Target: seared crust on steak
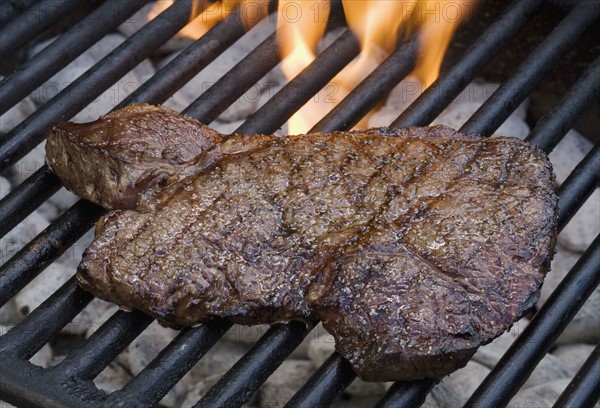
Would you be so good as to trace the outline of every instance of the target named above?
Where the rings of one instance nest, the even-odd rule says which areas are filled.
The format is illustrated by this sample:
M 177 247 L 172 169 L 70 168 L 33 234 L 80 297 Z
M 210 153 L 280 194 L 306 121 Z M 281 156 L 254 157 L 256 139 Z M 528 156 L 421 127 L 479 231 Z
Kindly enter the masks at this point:
M 135 209 L 142 193 L 147 195 L 146 199 L 167 184 L 180 180 L 208 166 L 218 157 L 221 138 L 220 134 L 197 121 L 167 108 L 143 104 L 136 104 L 115 112 L 110 113 L 91 123 L 79 124 L 64 122 L 57 123 L 50 130 L 46 145 L 46 163 L 53 172 L 58 175 L 65 187 L 81 197 L 96 203 L 108 209 Z
M 246 324 L 319 319 L 335 337 L 337 350 L 350 361 L 357 374 L 365 380 L 380 381 L 441 377 L 466 364 L 478 346 L 489 342 L 508 328 L 534 304 L 555 247 L 557 201 L 550 162 L 540 150 L 514 138 L 478 138 L 439 126 L 426 128 L 377 129 L 361 132 L 337 132 L 285 137 L 235 135 L 223 140 L 202 128 L 198 131 L 214 142 L 194 147 L 188 158 L 176 163 L 192 163 L 205 150 L 217 153 L 197 168 L 185 167 L 183 174 L 169 173 L 168 181 L 181 180 L 149 195 L 141 185 L 134 200 L 122 192 L 111 194 L 112 184 L 97 182 L 108 170 L 83 168 L 76 179 L 86 184 L 88 170 L 96 187 L 88 197 L 102 204 L 101 190 L 110 195 L 108 206 L 123 205 L 137 209 L 110 211 L 97 225 L 96 238 L 84 254 L 76 276 L 83 287 L 99 297 L 125 307 L 143 310 L 164 324 L 175 327 L 194 325 L 217 316 Z M 104 154 L 87 135 L 91 125 L 69 125 L 69 132 L 79 136 L 54 143 L 48 153 L 55 158 L 61 148 L 84 159 Z M 132 145 L 116 141 L 106 144 L 110 161 L 114 155 L 130 185 L 140 185 L 136 160 L 143 156 L 141 170 L 148 171 L 158 154 L 140 155 L 119 151 Z M 123 124 L 118 134 L 130 134 Z M 168 149 L 166 142 L 153 152 Z M 112 119 L 122 120 L 118 111 Z

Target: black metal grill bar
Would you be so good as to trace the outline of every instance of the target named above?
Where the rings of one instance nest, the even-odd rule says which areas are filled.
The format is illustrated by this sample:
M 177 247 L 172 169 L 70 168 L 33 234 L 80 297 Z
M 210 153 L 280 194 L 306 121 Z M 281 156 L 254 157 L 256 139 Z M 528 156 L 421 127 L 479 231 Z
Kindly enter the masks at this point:
M 243 35 L 245 31 L 238 11 L 234 12 L 186 49 L 141 86 L 118 105 L 115 109 L 137 102 L 159 103 L 164 101 L 198 72 L 204 68 L 224 50 Z M 56 176 L 44 165 L 36 172 L 0 201 L 0 238 L 21 221 L 62 186 Z
M 347 96 L 330 112 L 325 115 L 309 132 L 324 132 L 338 130 L 346 130 L 351 128 L 383 99 L 389 91 L 405 77 L 414 67 L 418 45 L 416 41 L 410 41 L 401 45 L 369 75 Z
M 547 153 L 552 151 L 562 138 L 575 123 L 579 116 L 589 108 L 600 96 L 600 58 L 599 56 L 585 72 L 565 94 L 551 111 L 547 113 L 541 118 L 525 140 L 536 145 Z
M 597 345 L 579 371 L 556 401 L 553 407 L 556 408 L 582 407 L 593 407 L 600 399 L 600 345 Z
M 100 207 L 86 201 L 80 200 L 18 252 L 13 257 L 0 267 L 0 307 L 4 304 L 54 260 L 79 239 L 93 224 L 103 211 Z
M 75 9 L 81 3 L 76 0 L 44 0 L 27 11 L 25 15 L 11 21 L 5 25 L 0 31 L 0 58 L 4 58 L 43 31 Z
M 233 325 L 224 319 L 215 319 L 207 323 L 193 328 L 187 328 L 181 331 L 173 341 L 135 377 L 123 389 L 112 393 L 103 406 L 110 408 L 117 406 L 154 406 L 177 382 L 222 336 Z
M 181 0 L 176 2 L 170 7 L 135 33 L 128 39 L 93 67 L 77 79 L 4 137 L 0 146 L 0 172 L 23 156 L 44 139 L 46 131 L 50 124 L 59 120 L 68 119 L 82 109 L 96 98 L 116 81 L 137 65 L 171 37 L 188 22 L 192 5 L 192 0 Z M 130 3 L 117 0 L 121 5 Z
M 33 311 L 20 323 L 0 338 L 0 356 L 10 356 L 13 360 L 15 357 L 29 359 L 61 329 L 69 322 L 94 298 L 78 286 L 73 277 L 60 288 L 37 308 Z
M 200 38 L 185 49 L 171 61 L 114 108 L 115 110 L 131 104 L 140 102 L 155 103 L 161 103 L 177 91 L 221 54 L 225 50 L 246 33 L 239 8 L 212 28 Z
M 284 407 L 293 408 L 308 408 L 329 406 L 334 400 L 356 377 L 349 362 L 338 353 L 334 352 L 319 368 L 315 373 L 288 402 Z
M 25 63 L 22 68 L 0 82 L 0 115 L 4 113 L 56 73 L 67 65 L 88 48 L 146 4 L 149 0 L 134 0 L 124 2 L 120 0 L 108 0 L 61 36 Z M 15 20 L 17 25 L 19 20 Z
M 1 238 L 36 209 L 46 200 L 61 188 L 60 180 L 44 165 L 22 183 L 20 184 L 18 188 L 13 190 L 0 201 L 0 238 Z
M 55 384 L 51 386 L 43 380 L 44 372 L 42 368 L 35 366 L 29 362 L 7 356 L 2 361 L 2 368 L 0 372 L 0 393 L 5 401 L 20 407 L 37 408 L 65 408 L 82 407 L 84 401 L 91 405 L 95 401 L 101 400 L 104 396 L 104 392 L 91 387 L 84 387 L 79 384 Z M 79 387 L 76 392 L 69 391 L 68 385 Z
M 51 369 L 50 376 L 65 379 L 78 377 L 82 379 L 90 380 L 97 376 L 104 368 L 152 322 L 152 318 L 139 311 L 126 312 L 119 310 L 89 337 L 86 341 L 70 352 L 68 356 L 56 366 Z
M 196 118 L 204 123 L 209 123 L 214 120 L 234 102 L 261 79 L 267 73 L 276 66 L 280 59 L 275 33 L 268 37 L 258 46 L 185 109 L 182 113 Z
M 308 66 L 287 84 L 264 105 L 244 122 L 235 132 L 242 134 L 265 133 L 272 133 L 285 123 L 289 117 L 321 89 L 345 66 L 359 53 L 359 43 L 350 31 L 346 31 L 327 48 Z
M 503 13 L 476 41 L 454 65 L 450 67 L 447 73 L 441 76 L 429 87 L 392 123 L 390 127 L 417 126 L 424 126 L 429 124 L 442 112 L 491 60 L 490 56 L 497 54 L 502 47 L 507 44 L 532 17 L 544 0 L 514 0 Z
M 560 334 L 600 282 L 600 275 L 598 267 L 600 263 L 600 234 L 582 256 L 519 336 L 502 357 L 494 368 L 466 403 L 465 407 L 505 407 L 518 390 L 525 382 L 537 364 L 549 350 Z
M 0 25 L 4 26 L 14 19 L 18 18 L 25 10 L 36 4 L 40 0 L 9 0 L 0 2 Z
M 600 142 L 590 151 L 571 173 L 559 188 L 558 193 L 560 198 L 558 216 L 558 227 L 561 231 L 574 215 L 580 207 L 592 193 L 596 187 L 600 184 Z
M 600 3 L 593 1 L 584 1 L 579 3 L 543 41 L 536 48 L 518 68 L 512 76 L 486 100 L 482 106 L 475 112 L 459 130 L 464 133 L 477 133 L 483 135 L 491 135 L 532 91 L 557 63 L 563 54 L 573 48 L 577 40 L 600 16 Z
M 418 407 L 423 404 L 427 395 L 439 380 L 429 379 L 424 379 L 426 380 L 407 382 L 395 382 L 385 395 L 378 403 L 376 408 L 413 407 Z
M 224 375 L 220 379 L 193 408 L 210 408 L 240 406 L 249 401 L 253 394 L 267 379 L 287 357 L 303 340 L 309 331 L 304 323 L 295 321 L 287 324 L 277 324 L 272 326 L 259 340 L 248 353 L 247 353 Z

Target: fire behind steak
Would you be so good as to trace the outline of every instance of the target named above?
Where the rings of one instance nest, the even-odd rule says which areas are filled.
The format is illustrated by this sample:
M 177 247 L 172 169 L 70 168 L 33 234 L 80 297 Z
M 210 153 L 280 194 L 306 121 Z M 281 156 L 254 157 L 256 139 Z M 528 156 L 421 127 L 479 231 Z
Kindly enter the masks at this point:
M 199 164 L 189 176 L 166 186 L 178 173 L 174 170 L 159 189 L 154 182 L 127 190 L 141 192 L 135 200 L 125 200 L 128 210 L 113 210 L 97 223 L 95 240 L 85 252 L 76 276 L 83 287 L 99 297 L 128 308 L 141 309 L 168 326 L 188 326 L 219 316 L 244 324 L 320 319 L 336 340 L 336 349 L 349 360 L 360 378 L 373 381 L 404 380 L 443 376 L 464 365 L 477 348 L 504 332 L 534 304 L 555 248 L 557 202 L 550 163 L 540 150 L 516 139 L 466 136 L 444 127 L 321 133 L 281 138 L 270 136 L 221 136 L 197 122 L 163 108 L 141 105 L 111 114 L 108 127 L 105 118 L 89 125 L 57 124 L 50 133 L 47 162 L 70 189 L 109 207 L 123 206 L 122 190 L 112 190 L 96 179 L 116 171 L 115 179 L 137 184 L 136 166 L 148 169 L 147 162 L 156 160 L 165 170 L 182 163 L 164 157 L 162 150 L 173 150 L 169 139 L 181 140 L 181 127 L 174 135 L 170 117 L 190 127 L 185 137 L 205 137 L 194 142 Z M 141 148 L 138 154 L 119 151 L 118 133 L 110 135 L 110 126 L 131 135 L 124 120 L 158 127 L 137 135 L 151 153 L 149 160 Z M 97 170 L 79 162 L 87 159 L 91 150 Z M 192 159 L 185 166 L 196 166 Z

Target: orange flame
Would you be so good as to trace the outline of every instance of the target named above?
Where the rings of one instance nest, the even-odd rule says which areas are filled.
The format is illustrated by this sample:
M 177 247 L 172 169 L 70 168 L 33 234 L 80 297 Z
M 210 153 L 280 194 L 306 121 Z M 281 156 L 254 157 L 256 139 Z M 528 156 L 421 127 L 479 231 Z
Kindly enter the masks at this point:
M 457 27 L 472 10 L 475 0 L 341 0 L 348 26 L 355 34 L 361 45 L 361 54 L 343 69 L 329 84 L 290 118 L 288 125 L 288 134 L 305 133 L 351 91 L 393 51 L 398 38 L 405 39 L 414 34 L 418 34 L 420 49 L 412 76 L 417 78 L 422 84 L 421 90 L 431 85 L 438 76 L 444 54 Z M 283 58 L 281 68 L 288 79 L 293 78 L 316 58 L 316 49 L 325 32 L 330 9 L 330 0 L 280 0 L 278 4 L 277 27 L 277 38 Z M 183 36 L 197 40 L 220 21 L 238 9 L 246 28 L 250 28 L 267 15 L 268 0 L 225 0 L 211 3 L 202 10 L 197 10 L 200 3 L 195 1 L 190 21 L 179 33 Z M 173 4 L 174 0 L 159 0 L 148 16 L 151 20 Z M 357 127 L 364 127 L 365 119 Z
M 458 25 L 468 13 L 473 1 L 451 1 L 413 0 L 403 1 L 358 0 L 341 0 L 347 23 L 361 43 L 361 54 L 340 72 L 331 82 L 329 94 L 326 88 L 297 112 L 288 123 L 288 134 L 304 134 L 323 116 L 329 111 L 389 55 L 393 50 L 400 33 L 406 38 L 416 32 L 419 37 L 420 49 L 413 75 L 421 81 L 424 90 L 438 77 L 441 63 L 446 49 Z M 310 18 L 317 2 L 321 8 L 326 1 L 312 2 L 285 1 L 280 2 L 278 32 L 278 39 L 285 58 L 281 66 L 287 78 L 291 79 L 314 60 L 316 46 L 324 30 L 326 22 L 308 18 L 296 27 L 291 27 L 296 23 L 285 18 L 285 7 L 293 7 L 288 4 L 302 5 L 304 14 Z M 335 98 L 331 98 L 331 87 L 336 90 Z
M 212 3 L 208 5 L 202 10 L 200 10 L 200 2 L 195 0 L 192 4 L 192 8 L 189 23 L 179 31 L 179 35 L 190 38 L 195 40 L 201 37 L 219 22 L 231 14 L 239 8 L 241 17 L 246 29 L 253 27 L 259 21 L 267 15 L 268 4 L 268 0 L 226 0 Z M 159 0 L 148 14 L 149 21 L 161 13 L 173 4 L 175 0 Z

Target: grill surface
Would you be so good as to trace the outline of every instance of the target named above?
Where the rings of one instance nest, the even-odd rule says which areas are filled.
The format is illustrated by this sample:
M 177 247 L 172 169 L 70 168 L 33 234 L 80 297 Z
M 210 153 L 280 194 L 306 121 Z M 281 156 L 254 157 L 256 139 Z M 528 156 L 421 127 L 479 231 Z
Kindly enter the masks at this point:
M 184 329 L 149 365 L 120 390 L 108 396 L 94 387 L 92 380 L 152 322 L 143 313 L 119 311 L 56 366 L 44 370 L 29 363 L 29 359 L 93 299 L 71 279 L 13 329 L 0 338 L 0 399 L 17 405 L 47 407 L 154 406 L 232 325 L 219 318 L 197 327 Z M 50 123 L 72 117 L 173 35 L 187 22 L 192 8 L 192 0 L 179 0 L 0 140 L 0 171 L 5 170 L 41 142 Z M 466 407 L 505 407 L 600 281 L 600 238 L 596 239 L 467 403 Z M 600 2 L 581 1 L 460 130 L 490 135 L 530 93 L 559 60 L 600 17 Z M 471 46 L 462 57 L 393 122 L 392 127 L 429 124 L 543 6 L 543 0 L 515 0 Z M 21 69 L 0 82 L 0 112 L 6 111 L 145 4 L 143 0 L 127 1 L 107 0 Z M 230 407 L 243 405 L 309 332 L 302 323 L 273 324 L 270 330 L 221 378 L 196 407 Z M 104 210 L 80 200 L 0 268 L 0 306 L 11 298 L 90 229 Z M 309 66 L 236 130 L 240 133 L 269 133 L 274 131 L 358 54 L 358 43 L 350 32 L 344 33 Z M 162 103 L 245 33 L 239 13 L 235 12 L 180 54 L 114 109 L 136 102 Z M 404 43 L 311 131 L 325 131 L 350 129 L 412 70 L 417 43 L 411 41 Z M 183 112 L 208 124 L 279 62 L 273 34 Z M 553 109 L 536 124 L 527 139 L 549 153 L 584 112 L 600 95 L 600 55 Z M 2 21 L 11 21 L 0 30 L 0 59 L 11 53 L 75 7 L 71 1 L 36 1 L 2 2 Z M 62 186 L 45 165 L 0 202 L 0 237 L 4 235 Z M 294 407 L 326 406 L 356 378 L 348 362 L 335 352 L 287 404 Z M 564 227 L 600 182 L 600 148 L 597 144 L 560 187 L 559 229 Z M 600 345 L 557 401 L 556 406 L 582 407 L 593 405 L 600 394 Z M 420 405 L 436 382 L 431 380 L 393 384 L 377 407 L 410 407 Z M 53 15 L 40 26 L 26 24 L 27 7 L 53 7 Z

